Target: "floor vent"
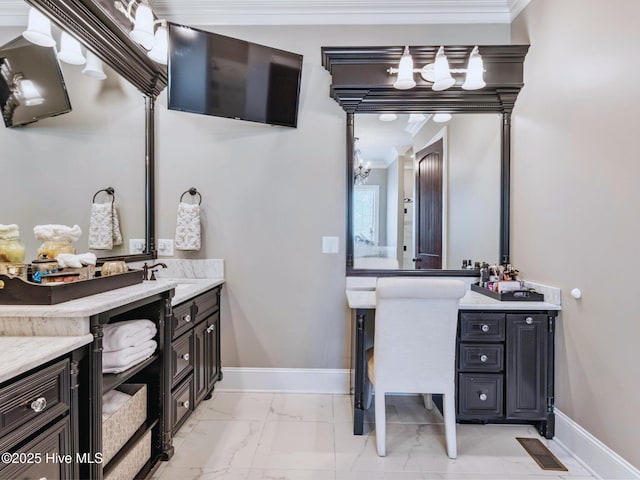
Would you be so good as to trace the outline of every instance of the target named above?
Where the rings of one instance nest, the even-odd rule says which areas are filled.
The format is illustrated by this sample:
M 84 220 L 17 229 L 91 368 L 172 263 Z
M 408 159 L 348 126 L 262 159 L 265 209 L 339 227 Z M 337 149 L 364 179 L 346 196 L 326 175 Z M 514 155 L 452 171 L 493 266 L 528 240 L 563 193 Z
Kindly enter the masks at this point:
M 526 438 L 516 437 L 516 439 L 543 470 L 568 471 L 568 470 L 555 456 L 539 439 L 533 438 Z

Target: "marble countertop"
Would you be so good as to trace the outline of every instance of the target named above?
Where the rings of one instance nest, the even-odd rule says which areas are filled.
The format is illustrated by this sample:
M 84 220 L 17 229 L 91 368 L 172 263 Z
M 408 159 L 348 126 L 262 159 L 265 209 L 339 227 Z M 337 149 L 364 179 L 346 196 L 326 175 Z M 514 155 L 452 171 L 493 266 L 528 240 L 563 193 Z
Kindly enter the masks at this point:
M 30 336 L 14 337 L 0 337 L 0 382 L 3 382 L 67 353 L 81 346 L 91 343 L 94 339 L 91 334 L 81 336 L 59 337 L 34 337 Z
M 175 305 L 224 282 L 225 279 L 163 278 L 155 281 L 146 281 L 140 284 L 130 286 L 53 305 L 0 305 L 0 336 L 70 336 L 83 335 L 90 332 L 90 317 L 159 293 L 165 292 L 173 289 L 175 293 L 171 303 Z
M 468 290 L 465 295 L 460 300 L 460 309 L 469 310 L 561 310 L 560 305 L 544 302 L 516 301 L 500 301 L 473 291 Z M 346 290 L 348 304 L 350 308 L 374 309 L 376 304 L 375 290 Z

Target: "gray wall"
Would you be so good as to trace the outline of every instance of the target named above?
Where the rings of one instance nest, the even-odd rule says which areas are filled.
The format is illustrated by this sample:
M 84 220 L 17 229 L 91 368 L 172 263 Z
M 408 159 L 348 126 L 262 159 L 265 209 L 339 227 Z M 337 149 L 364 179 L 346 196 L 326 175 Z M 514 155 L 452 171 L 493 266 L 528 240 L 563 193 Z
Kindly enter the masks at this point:
M 512 224 L 512 258 L 525 277 L 562 287 L 563 309 L 558 322 L 556 353 L 556 406 L 636 467 L 640 467 L 638 400 L 640 396 L 640 326 L 634 292 L 640 263 L 638 251 L 640 189 L 637 182 L 640 175 L 638 121 L 640 110 L 637 83 L 640 73 L 638 60 L 640 4 L 637 0 L 533 0 L 513 25 L 513 43 L 531 43 L 525 64 L 525 85 L 517 101 L 513 117 Z M 581 289 L 584 297 L 577 301 L 568 294 L 574 286 Z

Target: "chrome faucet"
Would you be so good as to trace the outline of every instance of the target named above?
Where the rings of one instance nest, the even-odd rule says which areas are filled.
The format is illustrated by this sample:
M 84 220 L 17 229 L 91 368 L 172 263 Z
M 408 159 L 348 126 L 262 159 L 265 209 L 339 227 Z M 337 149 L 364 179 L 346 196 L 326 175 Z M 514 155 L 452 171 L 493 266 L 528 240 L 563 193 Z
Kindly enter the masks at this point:
M 155 264 L 151 265 L 147 265 L 146 261 L 142 267 L 143 271 L 143 280 L 150 280 L 154 281 L 156 280 L 155 271 L 156 273 L 155 267 L 167 268 L 167 265 L 165 263 L 159 262 Z M 150 270 L 151 274 L 150 278 L 147 278 Z

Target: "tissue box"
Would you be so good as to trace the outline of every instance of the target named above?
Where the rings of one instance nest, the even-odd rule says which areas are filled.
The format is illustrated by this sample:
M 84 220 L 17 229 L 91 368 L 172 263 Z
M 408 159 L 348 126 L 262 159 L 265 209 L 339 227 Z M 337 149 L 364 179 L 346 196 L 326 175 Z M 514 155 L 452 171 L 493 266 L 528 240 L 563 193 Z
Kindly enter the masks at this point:
M 134 478 L 151 457 L 151 438 L 152 432 L 148 431 L 136 444 L 129 452 L 117 465 L 114 469 L 104 476 L 104 480 L 130 480 Z
M 103 465 L 106 465 L 139 428 L 145 422 L 147 415 L 147 388 L 146 384 L 123 384 L 116 389 L 131 396 L 123 406 L 107 419 L 103 423 L 103 445 L 102 449 L 103 457 Z

